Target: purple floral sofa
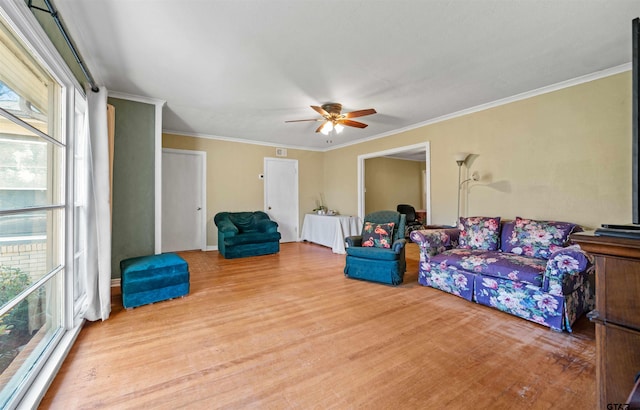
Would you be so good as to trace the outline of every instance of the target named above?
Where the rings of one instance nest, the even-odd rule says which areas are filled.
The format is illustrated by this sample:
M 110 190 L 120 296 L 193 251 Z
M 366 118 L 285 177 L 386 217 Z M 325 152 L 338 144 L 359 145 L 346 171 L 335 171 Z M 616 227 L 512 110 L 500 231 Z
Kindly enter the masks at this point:
M 578 226 L 567 222 L 539 221 L 517 217 L 515 221 L 501 222 L 499 217 L 461 217 L 457 228 L 413 231 L 409 238 L 420 246 L 420 258 L 418 282 L 422 285 L 432 287 L 549 327 L 558 331 L 565 330 L 571 332 L 571 327 L 575 320 L 594 307 L 593 265 L 589 256 L 576 245 L 568 246 L 569 234 L 583 230 Z

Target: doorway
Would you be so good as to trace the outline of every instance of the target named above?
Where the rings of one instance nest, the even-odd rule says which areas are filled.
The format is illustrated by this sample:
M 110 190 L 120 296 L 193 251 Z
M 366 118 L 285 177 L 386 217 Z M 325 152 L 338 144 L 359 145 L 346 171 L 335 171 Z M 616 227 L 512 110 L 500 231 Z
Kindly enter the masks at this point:
M 429 142 L 422 143 L 366 154 L 358 155 L 358 167 L 357 171 L 358 183 L 358 210 L 359 216 L 362 220 L 365 215 L 366 189 L 365 178 L 366 168 L 365 164 L 367 159 L 382 157 L 386 157 L 402 159 L 423 160 L 425 163 L 425 171 L 423 183 L 424 185 L 424 209 L 426 212 L 426 220 L 425 224 L 431 224 L 432 217 L 431 212 L 430 177 L 430 146 Z
M 206 250 L 206 152 L 199 151 L 168 149 L 162 149 L 162 235 L 161 248 L 162 252 L 171 252 L 197 249 Z
M 265 211 L 272 219 L 278 223 L 281 236 L 281 242 L 293 242 L 298 240 L 299 232 L 298 227 L 299 221 L 298 178 L 298 160 L 275 158 L 264 158 L 264 207 Z

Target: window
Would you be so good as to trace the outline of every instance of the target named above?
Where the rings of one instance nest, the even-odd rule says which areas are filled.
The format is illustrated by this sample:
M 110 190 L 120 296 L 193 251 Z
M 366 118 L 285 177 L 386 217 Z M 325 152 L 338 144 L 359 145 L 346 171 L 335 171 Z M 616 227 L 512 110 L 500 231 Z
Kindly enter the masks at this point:
M 0 408 L 15 407 L 69 332 L 78 329 L 86 302 L 85 292 L 86 254 L 87 157 L 88 153 L 84 101 L 80 93 L 58 79 L 65 76 L 51 70 L 42 63 L 45 59 L 30 48 L 0 12 Z

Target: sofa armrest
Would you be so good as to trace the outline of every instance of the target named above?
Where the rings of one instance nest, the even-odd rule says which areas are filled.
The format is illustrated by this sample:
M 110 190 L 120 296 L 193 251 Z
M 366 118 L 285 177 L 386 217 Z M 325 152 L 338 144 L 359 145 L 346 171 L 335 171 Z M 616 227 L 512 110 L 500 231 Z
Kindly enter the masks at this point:
M 391 249 L 395 252 L 393 253 L 399 254 L 405 246 L 407 242 L 407 240 L 403 238 L 402 238 L 393 242 Z
M 223 220 L 218 220 L 216 224 L 219 232 L 223 234 L 226 237 L 234 236 L 238 234 L 239 230 L 230 220 L 226 219 L 221 219 Z
M 362 236 L 350 236 L 345 238 L 345 241 L 347 245 L 347 247 L 361 247 L 362 245 Z
M 460 230 L 456 228 L 448 228 L 444 229 L 438 229 L 418 230 L 411 232 L 410 237 L 411 240 L 419 245 L 421 254 L 427 261 L 431 257 L 457 246 L 460 233 Z
M 259 220 L 256 224 L 256 227 L 259 232 L 268 233 L 276 233 L 277 231 L 278 226 L 277 222 L 274 221 L 269 219 L 261 219 L 263 220 Z
M 543 290 L 554 295 L 563 295 L 573 291 L 574 285 L 578 278 L 584 274 L 593 270 L 593 263 L 592 258 L 577 245 L 573 245 L 558 250 L 552 253 L 547 262 L 546 269 L 544 275 Z

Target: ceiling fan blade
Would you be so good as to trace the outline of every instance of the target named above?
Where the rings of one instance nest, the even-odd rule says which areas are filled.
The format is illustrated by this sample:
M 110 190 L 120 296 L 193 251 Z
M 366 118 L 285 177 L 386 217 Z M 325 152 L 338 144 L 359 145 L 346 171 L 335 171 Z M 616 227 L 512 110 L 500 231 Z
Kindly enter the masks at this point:
M 347 126 L 359 128 L 365 128 L 369 125 L 356 121 L 354 121 L 346 119 L 342 119 L 337 121 L 339 123 Z
M 368 109 L 359 110 L 343 114 L 344 118 L 352 118 L 375 114 L 377 113 L 375 109 L 372 108 Z
M 315 122 L 320 121 L 324 121 L 324 119 L 305 119 L 301 120 L 289 120 L 285 121 L 285 123 L 300 122 L 312 121 Z
M 330 114 L 321 107 L 317 106 L 309 106 L 324 117 L 328 117 Z
M 320 132 L 323 127 L 326 123 L 326 121 L 324 122 L 317 128 L 315 132 L 317 133 Z

